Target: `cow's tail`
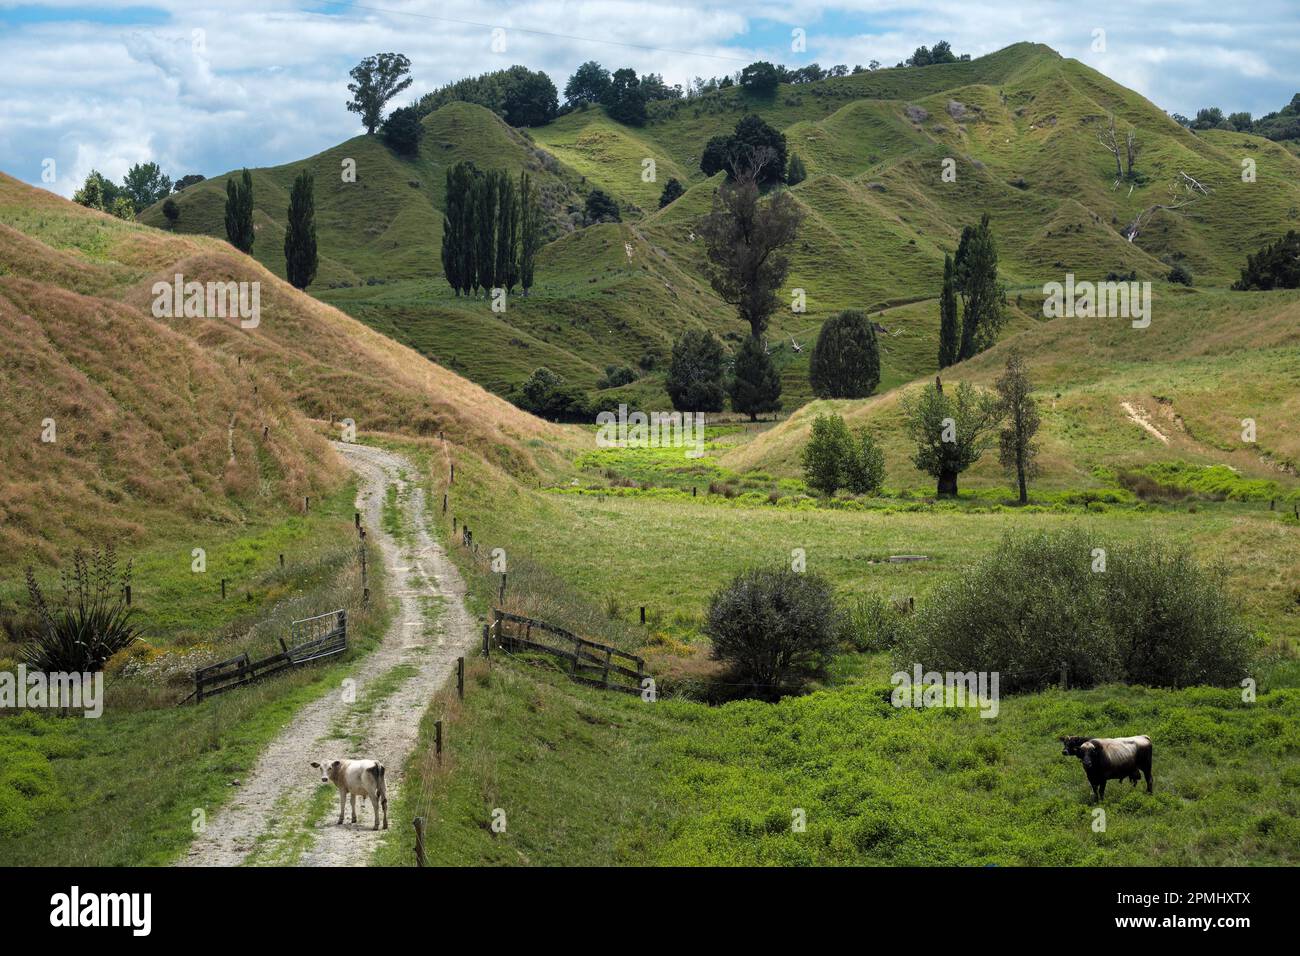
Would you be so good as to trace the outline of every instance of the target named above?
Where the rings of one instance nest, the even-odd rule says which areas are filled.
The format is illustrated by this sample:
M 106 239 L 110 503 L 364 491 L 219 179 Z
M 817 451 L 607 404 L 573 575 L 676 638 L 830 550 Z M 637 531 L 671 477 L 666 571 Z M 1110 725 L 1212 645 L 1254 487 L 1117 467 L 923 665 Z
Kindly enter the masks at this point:
M 385 772 L 384 766 L 377 762 L 368 769 L 370 773 L 375 777 L 379 794 L 386 799 Z

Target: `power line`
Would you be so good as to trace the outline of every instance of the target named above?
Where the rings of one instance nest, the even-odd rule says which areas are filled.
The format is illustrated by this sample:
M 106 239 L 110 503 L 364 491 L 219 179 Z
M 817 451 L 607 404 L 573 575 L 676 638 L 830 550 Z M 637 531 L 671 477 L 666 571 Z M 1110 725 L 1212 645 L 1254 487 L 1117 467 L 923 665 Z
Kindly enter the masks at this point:
M 540 30 L 411 12 L 335 0 L 310 0 L 315 3 L 349 9 L 412 17 L 441 22 L 473 26 L 486 29 L 499 29 L 538 36 L 614 46 L 651 52 L 665 53 L 744 63 L 748 62 L 745 58 L 687 50 L 657 47 L 612 40 L 572 35 Z

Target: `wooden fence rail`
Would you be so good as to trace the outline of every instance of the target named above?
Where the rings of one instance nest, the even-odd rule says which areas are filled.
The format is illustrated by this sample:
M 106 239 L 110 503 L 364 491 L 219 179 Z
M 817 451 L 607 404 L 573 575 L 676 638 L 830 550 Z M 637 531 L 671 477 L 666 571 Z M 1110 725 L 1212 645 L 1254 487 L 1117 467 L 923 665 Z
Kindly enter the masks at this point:
M 292 646 L 280 639 L 281 653 L 252 662 L 246 651 L 232 658 L 196 670 L 194 675 L 195 689 L 193 696 L 196 704 L 207 698 L 280 672 L 325 657 L 342 653 L 347 648 L 346 611 L 339 610 L 317 617 L 293 622 L 290 630 Z
M 495 608 L 485 636 L 489 647 L 495 646 L 507 651 L 529 651 L 547 654 L 568 663 L 570 677 L 576 681 L 607 689 L 639 694 L 642 690 L 642 682 L 648 678 L 642 658 L 612 646 L 589 640 L 558 626 Z

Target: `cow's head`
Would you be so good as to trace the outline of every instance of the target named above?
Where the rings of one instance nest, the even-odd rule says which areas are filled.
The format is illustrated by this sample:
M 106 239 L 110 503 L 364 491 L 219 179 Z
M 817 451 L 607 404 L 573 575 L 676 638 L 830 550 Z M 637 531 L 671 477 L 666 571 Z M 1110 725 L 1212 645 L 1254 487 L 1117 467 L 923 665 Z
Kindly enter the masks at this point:
M 337 758 L 333 760 L 315 761 L 311 762 L 310 766 L 319 770 L 321 774 L 321 783 L 333 782 L 341 763 Z
M 1090 770 L 1093 766 L 1094 762 L 1097 758 L 1098 744 L 1092 741 L 1087 741 L 1079 745 L 1077 754 L 1081 760 L 1084 768 Z
M 1076 735 L 1074 736 L 1064 736 L 1060 738 L 1063 745 L 1063 755 L 1079 757 L 1082 746 L 1087 742 L 1088 738 Z

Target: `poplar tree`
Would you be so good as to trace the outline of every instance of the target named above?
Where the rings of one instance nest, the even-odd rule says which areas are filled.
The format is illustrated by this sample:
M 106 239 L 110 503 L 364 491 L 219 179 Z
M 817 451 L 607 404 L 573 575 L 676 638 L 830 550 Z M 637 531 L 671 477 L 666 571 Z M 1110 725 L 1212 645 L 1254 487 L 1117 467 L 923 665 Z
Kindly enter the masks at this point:
M 474 185 L 475 224 L 474 228 L 476 285 L 486 291 L 497 286 L 495 245 L 498 178 L 494 173 L 477 176 Z
M 445 277 L 458 296 L 469 291 L 471 282 L 467 272 L 468 261 L 465 248 L 465 238 L 469 233 L 465 219 L 469 214 L 470 193 L 472 180 L 472 169 L 465 161 L 447 169 L 444 208 L 443 237 L 441 255 L 443 269 Z
M 225 207 L 225 224 L 228 241 L 236 248 L 247 254 L 251 254 L 255 237 L 253 223 L 253 189 L 251 175 L 245 167 L 238 182 L 234 177 L 227 179 L 227 195 Z
M 943 283 L 940 301 L 940 333 L 938 366 L 941 370 L 956 363 L 960 353 L 960 332 L 956 291 L 956 270 L 952 255 L 946 255 L 944 269 Z
M 502 171 L 497 176 L 496 258 L 495 273 L 497 284 L 512 293 L 519 276 L 518 249 L 518 233 L 519 211 L 514 182 L 507 172 Z
M 541 247 L 541 212 L 538 204 L 536 188 L 527 172 L 521 172 L 519 192 L 519 231 L 520 235 L 518 280 L 526 296 L 533 285 L 536 252 Z
M 293 286 L 299 289 L 306 289 L 316 276 L 318 265 L 317 242 L 314 214 L 314 176 L 309 170 L 304 169 L 298 175 L 293 184 L 288 212 L 284 244 L 287 278 Z

